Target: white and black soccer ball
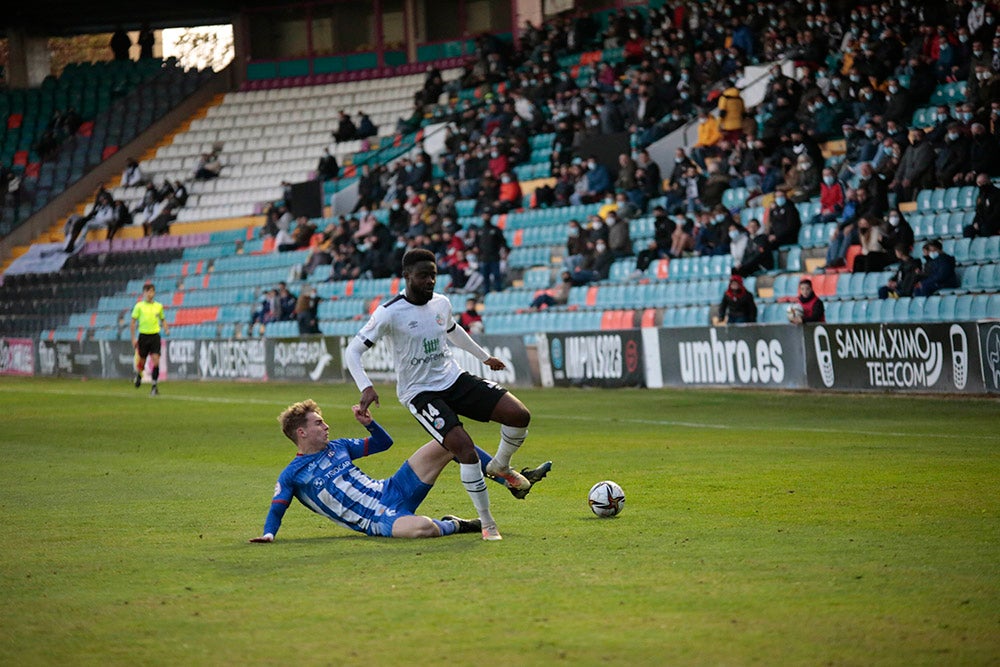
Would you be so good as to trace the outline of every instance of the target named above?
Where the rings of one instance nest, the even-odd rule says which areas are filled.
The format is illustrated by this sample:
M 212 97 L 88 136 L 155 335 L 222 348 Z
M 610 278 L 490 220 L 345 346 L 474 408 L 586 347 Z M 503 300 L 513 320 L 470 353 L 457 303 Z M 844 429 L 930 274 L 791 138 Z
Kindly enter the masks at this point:
M 616 516 L 623 510 L 625 502 L 625 495 L 623 489 L 613 481 L 607 480 L 596 483 L 590 490 L 588 496 L 589 507 L 597 517 L 607 518 Z

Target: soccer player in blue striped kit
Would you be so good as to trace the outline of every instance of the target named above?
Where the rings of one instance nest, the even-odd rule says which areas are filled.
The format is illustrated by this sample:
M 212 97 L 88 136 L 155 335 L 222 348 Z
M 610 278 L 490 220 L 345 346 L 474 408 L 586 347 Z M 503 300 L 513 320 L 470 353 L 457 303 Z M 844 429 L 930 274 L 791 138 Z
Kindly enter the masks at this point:
M 378 405 L 380 399 L 362 365 L 362 354 L 384 336 L 391 338 L 397 376 L 397 394 L 400 401 L 431 436 L 454 456 L 460 466 L 460 479 L 481 519 L 483 539 L 502 540 L 492 513 L 480 456 L 471 437 L 462 424 L 460 415 L 483 422 L 491 421 L 501 423 L 501 439 L 495 456 L 485 468 L 485 476 L 504 481 L 515 497 L 523 498 L 534 480 L 549 471 L 550 462 L 533 470 L 515 471 L 510 465 L 512 456 L 519 448 L 527 435 L 530 413 L 520 400 L 503 387 L 463 371 L 454 360 L 449 346 L 454 345 L 469 352 L 492 370 L 503 370 L 506 364 L 479 346 L 454 320 L 449 298 L 434 292 L 437 270 L 434 253 L 418 248 L 407 251 L 402 260 L 402 274 L 405 281 L 405 292 L 378 306 L 367 323 L 344 351 L 346 365 L 361 393 L 359 404 L 363 411 L 373 404 Z
M 388 450 L 394 444 L 388 433 L 356 404 L 352 409 L 355 419 L 368 430 L 370 437 L 329 440 L 329 429 L 317 404 L 312 399 L 290 405 L 278 418 L 283 432 L 297 447 L 297 456 L 280 474 L 261 536 L 249 540 L 254 543 L 272 543 L 292 498 L 297 498 L 306 507 L 344 527 L 373 536 L 405 538 L 441 537 L 457 533 L 481 532 L 481 522 L 450 516 L 437 520 L 414 514 L 443 469 L 454 457 L 434 440 L 422 446 L 388 479 L 374 480 L 354 464 L 355 459 Z M 480 451 L 485 466 L 490 459 L 488 453 Z

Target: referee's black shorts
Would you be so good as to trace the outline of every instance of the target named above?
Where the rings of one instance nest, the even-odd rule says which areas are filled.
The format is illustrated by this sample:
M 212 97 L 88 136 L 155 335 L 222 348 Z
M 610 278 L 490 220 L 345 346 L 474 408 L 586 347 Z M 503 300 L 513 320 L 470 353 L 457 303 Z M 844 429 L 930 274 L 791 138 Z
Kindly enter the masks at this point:
M 137 351 L 140 357 L 145 358 L 152 354 L 161 354 L 161 338 L 159 333 L 151 334 L 142 334 L 140 333 L 137 340 Z

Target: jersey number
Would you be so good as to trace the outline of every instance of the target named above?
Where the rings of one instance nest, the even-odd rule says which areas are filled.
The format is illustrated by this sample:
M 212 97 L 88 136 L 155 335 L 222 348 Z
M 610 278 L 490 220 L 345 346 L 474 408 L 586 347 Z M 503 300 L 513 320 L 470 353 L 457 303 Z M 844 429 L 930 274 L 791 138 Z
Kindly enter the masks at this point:
M 421 416 L 428 422 L 433 423 L 435 417 L 438 417 L 440 414 L 439 410 L 436 409 L 433 404 L 427 404 L 420 412 Z

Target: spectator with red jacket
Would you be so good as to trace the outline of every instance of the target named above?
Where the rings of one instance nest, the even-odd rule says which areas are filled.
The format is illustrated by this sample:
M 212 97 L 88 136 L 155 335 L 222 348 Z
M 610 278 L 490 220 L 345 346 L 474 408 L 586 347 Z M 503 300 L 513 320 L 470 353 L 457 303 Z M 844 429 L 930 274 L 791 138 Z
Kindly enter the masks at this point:
M 797 299 L 789 308 L 789 321 L 795 324 L 801 324 L 813 322 L 825 322 L 825 313 L 824 304 L 815 293 L 810 279 L 804 278 L 799 282 Z
M 834 170 L 824 167 L 822 174 L 822 181 L 820 187 L 820 212 L 811 220 L 812 224 L 837 221 L 844 208 L 845 202 L 845 192 L 842 183 L 836 178 Z

